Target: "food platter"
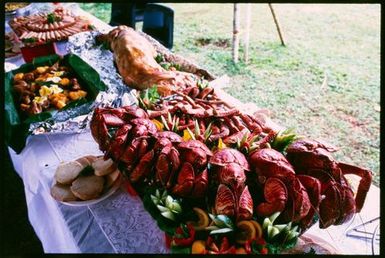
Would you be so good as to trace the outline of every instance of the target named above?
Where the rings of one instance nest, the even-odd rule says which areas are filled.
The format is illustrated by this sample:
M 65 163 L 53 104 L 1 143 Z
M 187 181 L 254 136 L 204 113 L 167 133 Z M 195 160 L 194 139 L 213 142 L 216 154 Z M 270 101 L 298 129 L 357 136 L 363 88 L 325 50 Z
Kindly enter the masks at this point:
M 61 201 L 57 201 L 60 203 L 64 205 L 78 207 L 93 205 L 98 203 L 108 198 L 117 191 L 120 187 L 122 183 L 122 176 L 119 176 L 119 177 L 112 186 L 108 189 L 101 195 L 96 199 L 85 201 L 67 201 L 69 202 Z M 53 180 L 51 184 L 51 187 L 57 183 Z
M 13 14 L 17 12 L 20 14 L 25 12 L 26 9 L 30 8 L 30 3 L 26 3 L 19 2 L 21 3 L 15 3 L 9 2 L 5 4 L 5 10 L 6 14 Z
M 51 183 L 50 192 L 52 198 L 61 203 L 71 206 L 85 206 L 98 203 L 112 195 L 120 186 L 122 182 L 122 176 L 120 172 L 110 159 L 105 160 L 102 156 L 86 155 L 71 161 L 63 162 L 54 167 L 53 178 Z
M 106 85 L 101 81 L 98 73 L 89 65 L 78 56 L 71 54 L 64 55 L 66 56 L 53 55 L 35 58 L 32 63 L 27 63 L 14 70 L 8 71 L 5 75 L 5 105 L 7 106 L 5 114 L 6 118 L 6 125 L 8 134 L 5 138 L 8 145 L 12 147 L 15 151 L 20 152 L 25 145 L 25 141 L 30 132 L 29 127 L 31 124 L 42 123 L 49 121 L 48 125 L 54 121 L 65 121 L 75 117 L 87 114 L 91 111 L 91 107 L 95 100 L 99 92 L 106 89 Z M 36 113 L 31 116 L 26 116 L 20 108 L 20 99 L 15 89 L 15 78 L 16 74 L 26 74 L 36 70 L 39 67 L 52 67 L 56 64 L 64 65 L 71 68 L 77 78 L 87 90 L 88 93 L 86 97 L 73 101 L 72 104 L 64 106 L 62 109 L 55 109 L 50 107 L 43 112 Z M 28 83 L 22 80 L 23 87 L 29 95 L 36 97 L 36 93 L 40 93 L 40 89 L 35 93 L 31 91 L 32 83 Z M 51 83 L 48 87 L 52 88 Z

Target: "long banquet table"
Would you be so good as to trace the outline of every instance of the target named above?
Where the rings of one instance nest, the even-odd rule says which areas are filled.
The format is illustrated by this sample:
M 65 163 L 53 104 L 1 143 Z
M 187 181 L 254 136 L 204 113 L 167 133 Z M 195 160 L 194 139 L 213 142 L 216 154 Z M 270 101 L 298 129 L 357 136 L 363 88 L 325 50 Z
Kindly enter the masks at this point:
M 29 220 L 41 242 L 45 253 L 168 253 L 165 243 L 164 233 L 157 227 L 156 223 L 145 210 L 139 198 L 128 194 L 124 184 L 115 192 L 107 198 L 94 204 L 82 206 L 70 206 L 55 201 L 50 195 L 50 189 L 56 167 L 60 162 L 72 160 L 84 155 L 102 155 L 88 130 L 82 133 L 64 134 L 47 134 L 30 136 L 24 149 L 20 154 L 16 154 L 13 150 L 9 148 L 10 155 L 15 169 L 18 174 L 23 180 Z M 378 253 L 379 241 L 370 237 L 346 237 L 348 233 L 355 227 L 367 221 L 374 220 L 380 216 L 379 188 L 372 185 L 362 212 L 358 214 L 348 223 L 338 226 L 332 226 L 325 230 L 320 230 L 318 224 L 313 225 L 304 235 L 322 243 L 333 246 L 339 254 L 367 254 Z M 111 27 L 83 10 L 76 5 L 72 5 L 75 11 L 89 18 L 100 31 L 109 31 Z M 21 57 L 5 61 L 19 67 L 24 61 Z M 370 232 L 377 231 L 372 228 L 380 223 L 378 219 L 371 225 L 367 224 L 363 231 Z M 236 102 L 237 106 L 243 104 L 229 96 L 225 97 Z

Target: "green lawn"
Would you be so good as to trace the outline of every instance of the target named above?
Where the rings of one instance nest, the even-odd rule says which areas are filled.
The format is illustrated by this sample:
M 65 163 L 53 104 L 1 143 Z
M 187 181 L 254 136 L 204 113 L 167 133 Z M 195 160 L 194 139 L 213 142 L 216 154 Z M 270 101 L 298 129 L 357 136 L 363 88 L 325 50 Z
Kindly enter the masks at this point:
M 341 148 L 335 155 L 338 160 L 370 168 L 375 174 L 375 183 L 379 184 L 380 104 L 380 5 L 356 4 L 307 4 L 274 4 L 287 47 L 281 46 L 270 11 L 267 4 L 252 4 L 252 23 L 250 39 L 250 61 L 247 65 L 242 62 L 235 65 L 231 60 L 232 16 L 232 4 L 167 4 L 175 10 L 174 45 L 173 51 L 203 66 L 218 76 L 225 74 L 231 76 L 231 84 L 224 90 L 244 102 L 253 102 L 261 108 L 267 108 L 272 111 L 272 118 L 287 127 L 295 127 L 298 134 L 305 135 L 311 138 L 321 138 Z M 110 16 L 111 4 L 81 4 L 82 7 L 108 23 Z M 241 4 L 241 17 L 245 17 L 245 5 Z M 242 19 L 241 28 L 246 23 Z M 243 46 L 239 55 L 243 56 Z

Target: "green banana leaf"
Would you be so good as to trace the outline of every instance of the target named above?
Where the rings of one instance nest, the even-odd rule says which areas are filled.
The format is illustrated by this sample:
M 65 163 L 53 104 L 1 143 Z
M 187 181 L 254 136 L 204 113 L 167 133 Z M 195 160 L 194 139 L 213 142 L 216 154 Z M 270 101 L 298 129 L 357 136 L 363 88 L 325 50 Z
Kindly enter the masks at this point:
M 92 105 L 99 92 L 106 90 L 106 85 L 102 82 L 98 73 L 88 64 L 75 54 L 68 54 L 63 57 L 56 55 L 52 55 L 36 58 L 30 63 L 24 64 L 17 69 L 6 73 L 4 82 L 5 106 L 5 143 L 12 148 L 16 153 L 20 153 L 25 146 L 26 140 L 30 133 L 29 128 L 31 123 L 42 122 L 50 122 L 48 123 L 62 122 L 75 117 L 86 114 L 92 111 Z M 72 102 L 60 110 L 53 110 L 47 111 L 31 116 L 27 116 L 18 110 L 18 102 L 13 91 L 12 81 L 15 74 L 20 73 L 26 73 L 31 71 L 40 66 L 51 66 L 59 60 L 60 64 L 72 68 L 79 82 L 88 93 L 86 98 L 77 100 Z

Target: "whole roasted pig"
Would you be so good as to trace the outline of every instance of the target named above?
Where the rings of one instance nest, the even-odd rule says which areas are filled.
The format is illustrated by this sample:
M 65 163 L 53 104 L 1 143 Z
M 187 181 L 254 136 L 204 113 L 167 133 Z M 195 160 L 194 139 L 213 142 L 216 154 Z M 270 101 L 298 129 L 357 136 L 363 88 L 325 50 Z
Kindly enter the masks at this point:
M 158 89 L 162 95 L 166 95 L 170 94 L 172 90 L 179 88 L 185 88 L 191 86 L 195 86 L 198 79 L 196 75 L 189 73 L 177 71 L 167 71 L 158 64 L 155 59 L 157 53 L 151 43 L 133 29 L 126 26 L 119 26 L 107 34 L 99 36 L 99 40 L 107 42 L 114 53 L 115 61 L 119 72 L 126 84 L 133 88 L 141 90 L 157 85 Z

